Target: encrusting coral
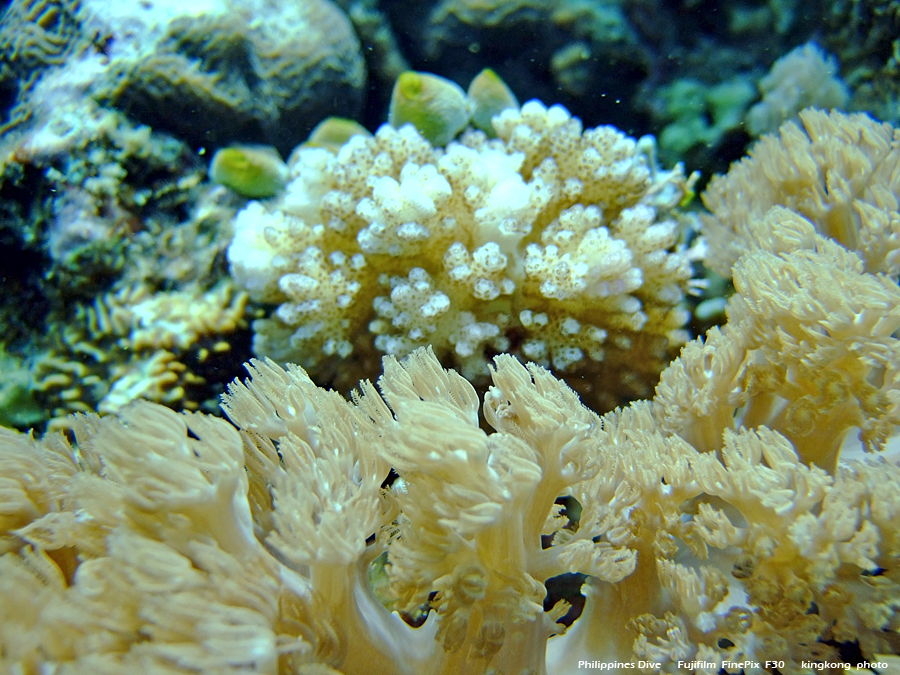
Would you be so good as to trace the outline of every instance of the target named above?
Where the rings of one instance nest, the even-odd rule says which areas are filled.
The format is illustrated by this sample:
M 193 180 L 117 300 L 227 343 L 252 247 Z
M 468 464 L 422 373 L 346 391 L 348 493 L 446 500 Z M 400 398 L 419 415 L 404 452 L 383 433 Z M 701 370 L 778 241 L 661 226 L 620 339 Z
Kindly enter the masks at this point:
M 350 117 L 361 113 L 367 76 L 359 42 L 347 16 L 329 0 L 310 0 L 300 3 L 266 0 L 224 1 L 197 6 L 191 4 L 144 13 L 155 20 L 143 27 L 142 41 L 135 41 L 117 20 L 96 21 L 114 36 L 114 42 L 129 42 L 130 50 L 114 48 L 110 67 L 97 92 L 99 97 L 156 129 L 166 129 L 192 143 L 220 145 L 250 141 L 276 145 L 283 153 L 291 149 L 321 118 L 339 111 Z
M 508 352 L 553 368 L 586 388 L 580 391 L 598 409 L 609 409 L 627 399 L 649 395 L 661 369 L 687 337 L 682 299 L 692 286 L 691 255 L 681 240 L 676 206 L 691 186 L 679 167 L 663 172 L 654 165 L 652 140 L 635 141 L 610 126 L 587 130 L 563 108 L 533 101 L 494 117 L 496 140 L 471 129 L 445 148 L 433 147 L 409 125 L 396 129 L 383 125 L 374 136 L 354 136 L 336 154 L 327 149 L 301 146 L 288 161 L 291 179 L 283 195 L 267 202 L 251 202 L 235 219 L 235 236 L 228 253 L 233 277 L 255 301 L 278 305 L 271 317 L 255 322 L 254 352 L 307 367 L 316 380 L 348 388 L 356 377 L 373 375 L 378 354 L 406 355 L 419 346 L 431 345 L 440 358 L 458 366 L 467 378 L 484 378 L 491 353 Z
M 234 214 L 226 188 L 206 186 L 200 195 L 194 195 L 191 216 L 180 224 L 154 213 L 143 219 L 140 232 L 120 232 L 117 277 L 106 292 L 94 290 L 93 297 L 79 298 L 72 277 L 63 277 L 61 264 L 45 274 L 48 294 L 55 301 L 45 321 L 34 319 L 35 309 L 20 302 L 10 317 L 31 334 L 29 342 L 9 339 L 7 351 L 20 363 L 25 377 L 17 377 L 23 395 L 0 397 L 0 417 L 20 428 L 49 424 L 50 429 L 67 425 L 70 412 L 115 412 L 138 397 L 188 409 L 216 409 L 225 382 L 210 376 L 227 360 L 237 332 L 246 328 L 245 315 L 247 295 L 224 276 L 224 251 L 230 239 L 228 223 Z M 189 175 L 180 187 L 152 197 L 177 204 L 185 200 L 195 177 Z M 71 271 L 87 284 L 97 282 L 86 265 Z M 113 181 L 102 190 L 114 189 L 119 182 Z M 36 402 L 39 415 L 35 416 L 30 400 Z M 15 409 L 24 404 L 25 418 Z
M 151 400 L 172 406 L 195 409 L 203 403 L 194 398 L 204 381 L 185 364 L 187 360 L 201 361 L 205 359 L 198 343 L 204 339 L 214 350 L 229 351 L 228 337 L 242 322 L 247 297 L 226 280 L 207 291 L 195 284 L 188 284 L 178 291 L 153 291 L 145 285 L 138 285 L 100 296 L 89 306 L 77 306 L 74 320 L 54 324 L 50 331 L 47 348 L 32 359 L 30 391 L 51 415 L 50 428 L 67 427 L 72 412 L 116 412 L 135 399 Z
M 5 124 L 0 124 L 0 131 L 7 133 L 10 127 L 29 116 L 27 106 L 21 105 L 31 87 L 44 69 L 62 64 L 73 53 L 87 46 L 89 40 L 82 34 L 81 25 L 84 15 L 78 0 L 15 0 L 8 4 L 0 20 L 0 83 L 4 90 L 17 91 L 19 105 L 14 106 Z

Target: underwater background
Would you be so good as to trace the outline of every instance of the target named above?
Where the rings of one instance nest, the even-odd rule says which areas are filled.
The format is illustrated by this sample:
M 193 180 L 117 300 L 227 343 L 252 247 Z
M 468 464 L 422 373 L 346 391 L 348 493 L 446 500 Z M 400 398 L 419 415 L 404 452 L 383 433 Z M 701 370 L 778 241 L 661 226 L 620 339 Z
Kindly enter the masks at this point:
M 644 672 L 782 674 L 859 669 L 890 674 L 900 661 L 900 3 L 873 0 L 0 0 L 0 520 L 0 672 L 407 673 L 575 673 L 605 664 L 620 673 L 639 657 Z

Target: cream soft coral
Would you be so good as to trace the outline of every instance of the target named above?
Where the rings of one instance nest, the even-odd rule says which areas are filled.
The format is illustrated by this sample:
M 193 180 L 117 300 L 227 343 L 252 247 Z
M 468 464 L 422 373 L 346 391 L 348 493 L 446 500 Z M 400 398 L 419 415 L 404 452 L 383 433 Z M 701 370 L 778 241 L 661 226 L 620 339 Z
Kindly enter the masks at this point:
M 651 669 L 679 673 L 678 660 L 784 659 L 788 672 L 805 660 L 838 660 L 834 642 L 856 641 L 869 661 L 896 648 L 887 629 L 897 621 L 896 547 L 900 537 L 900 464 L 888 457 L 841 461 L 831 472 L 803 461 L 789 437 L 762 424 L 692 436 L 690 414 L 660 422 L 665 396 L 599 417 L 545 369 L 499 356 L 483 409 L 492 434 L 480 428 L 476 392 L 459 374 L 442 369 L 433 354 L 417 350 L 403 364 L 387 358 L 380 392 L 366 382 L 352 403 L 316 387 L 300 369 L 259 362 L 250 365 L 252 379 L 232 386 L 225 406 L 239 428 L 200 414 L 177 414 L 148 402 L 132 405 L 115 418 L 78 417 L 73 447 L 54 434 L 39 443 L 13 432 L 0 435 L 0 513 L 5 554 L 0 559 L 0 664 L 4 669 L 61 668 L 67 672 L 382 673 L 580 672 L 578 661 L 659 663 Z M 564 573 L 586 574 L 584 610 L 568 630 L 558 623 L 569 604 L 544 609 L 545 582 Z M 669 380 L 703 369 L 727 391 L 732 374 L 695 350 Z M 415 629 L 385 605 L 428 620 Z M 391 465 L 399 477 L 386 482 Z
M 880 123 L 865 114 L 847 114 L 808 109 L 799 112 L 800 122 L 787 122 L 774 134 L 766 135 L 751 148 L 749 156 L 734 164 L 726 175 L 713 177 L 701 198 L 711 213 L 702 218 L 709 245 L 707 265 L 723 276 L 730 276 L 731 268 L 753 238 L 753 229 L 772 207 L 780 206 L 791 210 L 812 222 L 818 232 L 860 255 L 868 272 L 882 272 L 896 278 L 900 273 L 900 222 L 897 193 L 900 188 L 900 132 L 887 123 Z

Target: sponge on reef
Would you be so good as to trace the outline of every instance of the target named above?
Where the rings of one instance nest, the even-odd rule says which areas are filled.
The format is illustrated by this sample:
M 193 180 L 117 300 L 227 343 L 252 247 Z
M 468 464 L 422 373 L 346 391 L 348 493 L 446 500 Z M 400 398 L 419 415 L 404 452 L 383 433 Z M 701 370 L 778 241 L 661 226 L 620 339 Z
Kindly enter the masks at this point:
M 389 123 L 396 128 L 406 123 L 412 123 L 428 141 L 439 146 L 445 145 L 467 126 L 469 121 L 468 103 L 465 92 L 455 83 L 445 78 L 430 74 L 408 71 L 401 74 L 395 84 L 391 100 L 389 114 Z

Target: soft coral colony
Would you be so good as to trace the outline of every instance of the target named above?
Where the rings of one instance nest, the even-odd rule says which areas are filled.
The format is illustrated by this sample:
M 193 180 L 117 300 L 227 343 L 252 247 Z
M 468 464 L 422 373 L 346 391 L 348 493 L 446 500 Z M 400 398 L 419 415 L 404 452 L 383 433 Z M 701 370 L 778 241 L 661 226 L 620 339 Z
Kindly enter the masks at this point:
M 74 441 L 0 431 L 0 665 L 10 672 L 399 673 L 576 673 L 581 661 L 660 663 L 652 672 L 718 672 L 721 664 L 778 661 L 781 674 L 808 672 L 802 662 L 840 662 L 850 644 L 869 662 L 895 658 L 900 649 L 900 464 L 885 447 L 900 420 L 897 363 L 900 294 L 891 265 L 894 237 L 887 194 L 896 192 L 900 136 L 862 116 L 805 112 L 801 124 L 788 125 L 709 192 L 709 229 L 729 232 L 716 260 L 744 248 L 733 269 L 735 289 L 725 326 L 694 342 L 664 371 L 654 398 L 598 417 L 570 388 L 538 364 L 523 365 L 510 354 L 494 357 L 483 402 L 463 376 L 443 368 L 432 350 L 416 349 L 403 361 L 387 356 L 378 388 L 365 381 L 350 401 L 316 386 L 301 368 L 257 360 L 249 365 L 250 379 L 232 384 L 223 405 L 233 424 L 199 413 L 177 413 L 144 401 L 106 418 L 86 414 L 73 419 Z M 571 627 L 559 622 L 570 608 L 564 601 L 546 608 L 546 581 L 568 573 L 584 574 L 584 607 Z M 752 193 L 751 223 L 736 219 L 728 189 Z M 811 148 L 802 173 L 785 173 L 799 145 Z M 846 448 L 857 437 L 875 453 L 852 458 Z M 372 244 L 398 236 L 389 229 L 372 232 Z M 271 229 L 276 241 L 299 229 Z

